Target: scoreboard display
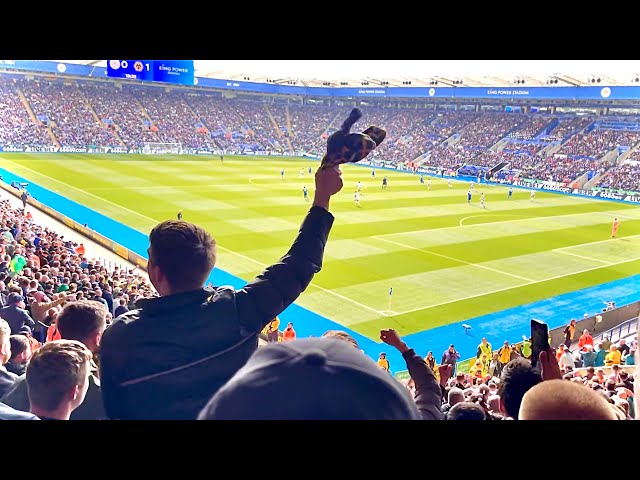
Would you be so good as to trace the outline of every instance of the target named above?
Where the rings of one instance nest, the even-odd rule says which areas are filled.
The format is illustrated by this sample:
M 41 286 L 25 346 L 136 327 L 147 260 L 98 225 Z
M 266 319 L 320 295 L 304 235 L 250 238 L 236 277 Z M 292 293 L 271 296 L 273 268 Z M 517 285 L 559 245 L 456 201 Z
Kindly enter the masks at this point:
M 135 79 L 145 81 L 150 81 L 170 83 L 185 85 L 194 85 L 194 64 L 193 60 L 107 60 L 107 76 L 115 78 Z

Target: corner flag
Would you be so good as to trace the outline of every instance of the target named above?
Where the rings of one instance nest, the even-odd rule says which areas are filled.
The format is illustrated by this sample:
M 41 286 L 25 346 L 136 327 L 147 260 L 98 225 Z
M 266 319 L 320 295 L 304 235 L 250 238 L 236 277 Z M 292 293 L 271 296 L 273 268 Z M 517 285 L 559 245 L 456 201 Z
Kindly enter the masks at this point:
M 390 287 L 389 292 L 389 300 L 388 309 L 390 312 L 391 308 L 391 303 L 393 291 L 393 289 L 394 288 Z

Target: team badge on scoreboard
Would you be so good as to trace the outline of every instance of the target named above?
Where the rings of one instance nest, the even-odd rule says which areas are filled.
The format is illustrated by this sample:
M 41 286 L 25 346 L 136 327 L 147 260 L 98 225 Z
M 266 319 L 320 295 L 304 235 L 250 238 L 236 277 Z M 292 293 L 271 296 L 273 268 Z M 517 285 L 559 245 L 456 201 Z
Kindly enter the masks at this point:
M 110 60 L 109 65 L 110 63 L 110 67 L 114 70 L 118 70 L 120 67 L 120 61 L 118 60 Z
M 136 61 L 134 64 L 134 68 L 136 72 L 142 72 L 143 68 L 143 63 L 139 61 Z

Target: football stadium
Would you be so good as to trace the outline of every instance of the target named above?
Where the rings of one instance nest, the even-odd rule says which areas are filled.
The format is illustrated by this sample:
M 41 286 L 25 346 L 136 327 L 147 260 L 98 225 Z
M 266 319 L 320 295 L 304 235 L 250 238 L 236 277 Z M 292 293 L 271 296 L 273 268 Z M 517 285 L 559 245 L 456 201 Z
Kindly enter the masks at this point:
M 391 75 L 381 80 L 342 77 L 337 70 L 328 79 L 273 78 L 233 71 L 208 72 L 201 61 L 5 61 L 0 61 L 0 198 L 2 202 L 0 343 L 11 345 L 0 368 L 0 415 L 9 418 L 114 419 L 571 419 L 632 419 L 635 415 L 633 397 L 640 285 L 640 88 L 633 74 L 543 74 L 513 77 L 431 76 L 427 80 Z M 75 358 L 83 375 L 65 372 L 71 385 L 90 386 L 85 398 L 56 400 L 46 374 L 67 364 L 55 357 Z M 264 409 L 250 407 L 256 398 L 269 398 Z M 365 400 L 372 396 L 389 399 L 374 407 Z M 569 408 L 539 399 L 565 398 Z M 362 117 L 347 125 L 356 108 Z

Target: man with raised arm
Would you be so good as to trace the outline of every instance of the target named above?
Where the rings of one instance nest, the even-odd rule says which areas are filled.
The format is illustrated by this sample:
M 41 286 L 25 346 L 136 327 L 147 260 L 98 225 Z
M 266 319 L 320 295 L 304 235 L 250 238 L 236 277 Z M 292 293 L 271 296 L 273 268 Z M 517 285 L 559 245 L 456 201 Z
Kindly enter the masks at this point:
M 210 234 L 200 227 L 184 221 L 170 220 L 158 224 L 149 234 L 148 263 L 149 278 L 161 297 L 136 301 L 137 308 L 118 317 L 106 331 L 102 340 L 100 364 L 103 396 L 107 415 L 113 419 L 195 419 L 208 400 L 245 364 L 257 347 L 260 331 L 295 300 L 307 287 L 315 274 L 321 270 L 324 249 L 334 218 L 328 211 L 330 198 L 342 189 L 341 173 L 336 166 L 318 169 L 315 178 L 316 189 L 313 203 L 290 250 L 278 261 L 239 291 L 229 287 L 204 287 L 216 261 L 216 244 Z

